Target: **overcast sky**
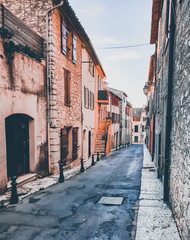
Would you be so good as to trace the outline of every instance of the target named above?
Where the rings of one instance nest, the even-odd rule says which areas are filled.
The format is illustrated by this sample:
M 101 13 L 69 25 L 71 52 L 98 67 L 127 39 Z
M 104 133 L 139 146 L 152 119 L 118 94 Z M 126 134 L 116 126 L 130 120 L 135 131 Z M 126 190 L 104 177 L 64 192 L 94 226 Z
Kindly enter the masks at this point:
M 133 48 L 111 49 L 100 49 L 98 48 L 111 47 L 130 46 L 132 45 L 145 44 L 150 42 L 150 28 L 151 20 L 152 0 L 75 0 L 69 0 L 71 6 L 74 10 L 81 23 L 92 42 L 101 63 L 106 74 L 109 86 L 120 90 L 125 91 L 134 107 L 140 107 L 147 102 L 143 92 L 143 87 L 148 78 L 148 74 L 150 57 L 154 52 L 154 45 L 147 45 Z

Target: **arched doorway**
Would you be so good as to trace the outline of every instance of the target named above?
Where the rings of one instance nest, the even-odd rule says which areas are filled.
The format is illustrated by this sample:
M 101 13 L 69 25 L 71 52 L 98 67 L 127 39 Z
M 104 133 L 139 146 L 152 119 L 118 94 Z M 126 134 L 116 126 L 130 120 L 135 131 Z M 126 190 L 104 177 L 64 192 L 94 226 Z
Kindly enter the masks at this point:
M 21 114 L 14 114 L 6 118 L 5 122 L 6 128 L 6 137 L 7 159 L 7 174 L 9 180 L 12 176 L 19 176 L 24 174 L 29 173 L 29 122 L 29 118 L 27 115 Z

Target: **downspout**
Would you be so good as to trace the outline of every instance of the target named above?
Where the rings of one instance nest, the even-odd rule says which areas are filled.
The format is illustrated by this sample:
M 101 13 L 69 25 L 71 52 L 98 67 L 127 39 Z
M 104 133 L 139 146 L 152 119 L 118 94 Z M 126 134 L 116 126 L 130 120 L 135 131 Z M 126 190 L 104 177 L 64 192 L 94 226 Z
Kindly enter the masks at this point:
M 173 69 L 173 58 L 174 46 L 175 26 L 175 15 L 174 17 L 175 11 L 175 0 L 171 0 L 171 7 L 170 26 L 170 31 L 169 46 L 169 50 L 168 69 L 168 85 L 167 94 L 168 92 L 167 99 L 167 104 L 166 123 L 166 134 L 165 153 L 165 160 L 164 179 L 164 201 L 169 202 L 169 193 L 170 187 L 169 189 L 169 184 L 170 176 L 169 178 L 170 162 L 170 157 L 171 137 L 171 133 L 172 113 L 172 97 Z
M 48 170 L 49 174 L 51 173 L 51 169 L 50 152 L 50 100 L 51 82 L 51 55 L 49 39 L 49 22 L 48 24 L 49 16 L 50 12 L 59 7 L 63 5 L 64 3 L 64 1 L 61 1 L 61 3 L 49 9 L 46 13 L 46 72 L 47 96 L 47 132 L 48 150 Z

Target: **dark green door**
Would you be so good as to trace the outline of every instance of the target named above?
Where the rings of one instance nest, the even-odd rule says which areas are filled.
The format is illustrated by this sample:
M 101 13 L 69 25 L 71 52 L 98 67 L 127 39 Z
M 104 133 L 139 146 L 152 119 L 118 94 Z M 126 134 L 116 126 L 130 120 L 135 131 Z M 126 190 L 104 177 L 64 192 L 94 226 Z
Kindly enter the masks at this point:
M 7 172 L 8 178 L 9 178 L 13 176 L 19 176 L 29 172 L 29 122 L 28 117 L 22 114 L 15 114 L 10 116 L 6 119 L 6 135 L 7 157 Z

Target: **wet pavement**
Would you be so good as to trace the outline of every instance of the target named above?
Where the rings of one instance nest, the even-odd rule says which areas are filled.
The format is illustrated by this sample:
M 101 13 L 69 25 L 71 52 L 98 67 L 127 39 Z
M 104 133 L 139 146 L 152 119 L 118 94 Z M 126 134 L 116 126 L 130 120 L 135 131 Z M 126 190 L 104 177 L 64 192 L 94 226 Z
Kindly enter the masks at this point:
M 134 238 L 135 228 L 135 214 L 138 204 L 138 198 L 140 191 L 141 175 L 143 155 L 143 145 L 133 145 L 126 148 L 113 152 L 107 157 L 103 157 L 95 166 L 91 167 L 86 171 L 73 177 L 73 178 L 63 183 L 59 183 L 38 192 L 23 199 L 22 203 L 5 208 L 0 211 L 0 239 L 15 239 L 20 240 L 41 239 L 80 240 L 89 239 L 93 240 L 106 239 L 112 240 L 129 239 Z M 98 203 L 102 197 L 116 197 L 123 198 L 120 205 Z

